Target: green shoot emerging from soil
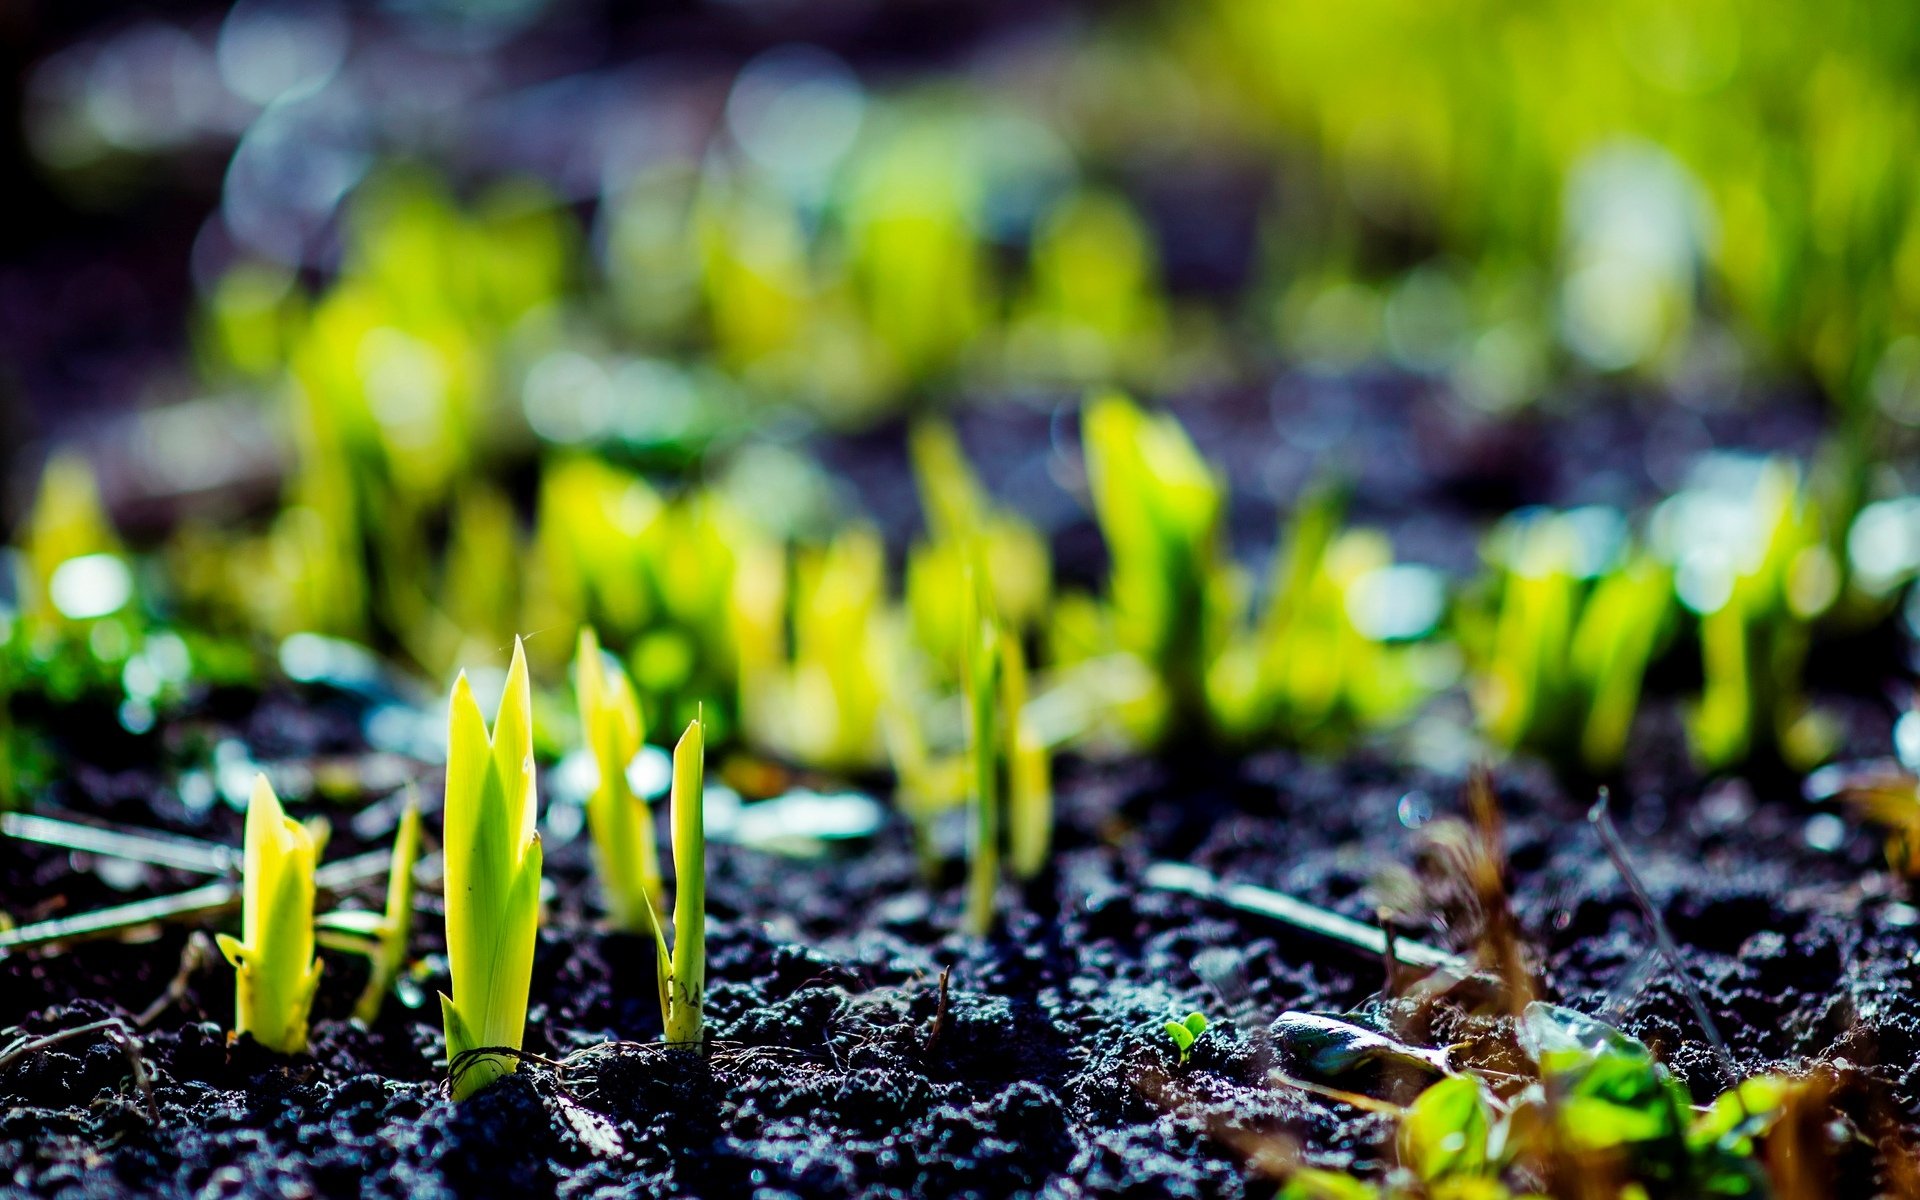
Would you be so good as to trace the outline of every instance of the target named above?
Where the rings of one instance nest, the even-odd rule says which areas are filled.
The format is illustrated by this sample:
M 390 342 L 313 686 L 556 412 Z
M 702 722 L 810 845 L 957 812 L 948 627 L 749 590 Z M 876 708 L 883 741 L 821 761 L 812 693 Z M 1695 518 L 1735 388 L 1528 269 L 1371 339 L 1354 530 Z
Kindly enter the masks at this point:
M 413 917 L 414 886 L 413 873 L 420 849 L 420 808 L 410 784 L 408 800 L 395 834 L 384 912 L 374 913 L 363 910 L 335 911 L 317 919 L 320 942 L 328 948 L 363 955 L 369 962 L 369 979 L 354 1009 L 354 1019 L 371 1026 L 405 964 Z
M 1147 414 L 1119 394 L 1091 400 L 1082 416 L 1087 475 L 1095 511 L 1112 563 L 1109 585 L 1113 642 L 1147 666 L 1157 683 L 1150 701 L 1134 722 L 1148 739 L 1195 742 L 1209 733 L 1206 674 L 1233 617 L 1234 578 L 1224 547 L 1225 486 L 1173 417 Z
M 1834 604 L 1840 585 L 1839 568 L 1822 534 L 1822 514 L 1790 461 L 1712 463 L 1718 470 L 1702 472 L 1703 481 L 1663 503 L 1654 521 L 1675 564 L 1678 598 L 1698 616 L 1705 690 L 1688 721 L 1694 752 L 1701 765 L 1714 771 L 1738 766 L 1756 757 L 1804 770 L 1827 756 L 1838 736 L 1832 720 L 1809 705 L 1800 685 L 1814 622 Z
M 1501 565 L 1497 613 L 1463 635 L 1479 660 L 1473 695 L 1481 723 L 1493 740 L 1509 748 L 1526 747 L 1597 773 L 1618 767 L 1637 708 L 1644 675 L 1670 624 L 1673 606 L 1671 572 L 1647 555 L 1622 551 L 1620 522 L 1606 509 L 1588 509 L 1512 519 L 1493 538 L 1493 556 Z
M 598 780 L 587 802 L 587 815 L 610 926 L 623 932 L 641 933 L 650 928 L 651 898 L 661 893 L 660 867 L 652 817 L 645 804 L 632 793 L 625 771 L 640 750 L 643 728 L 639 705 L 625 671 L 606 658 L 591 627 L 581 629 L 576 662 L 576 686 L 582 730 L 598 769 Z
M 665 1043 L 698 1049 L 704 1036 L 705 951 L 704 728 L 698 716 L 689 725 L 675 748 L 670 803 L 672 846 L 675 871 L 674 939 L 670 948 L 656 914 L 652 923 L 657 948 L 656 964 Z
M 1164 1023 L 1163 1029 L 1177 1049 L 1179 1063 L 1184 1066 L 1188 1060 L 1192 1048 L 1197 1039 L 1209 1026 L 1209 1020 L 1201 1013 L 1195 1010 L 1179 1021 L 1169 1020 Z
M 462 1100 L 516 1067 L 513 1056 L 476 1053 L 485 1049 L 518 1050 L 522 1042 L 540 908 L 541 845 L 534 827 L 536 807 L 529 676 L 523 649 L 518 638 L 491 737 L 463 671 L 451 697 L 445 809 L 446 937 L 453 994 L 441 996 L 453 1097 Z
M 1427 640 L 1445 611 L 1438 578 L 1421 568 L 1394 562 L 1391 540 L 1377 529 L 1344 528 L 1344 489 L 1322 484 L 1303 494 L 1281 537 L 1264 603 L 1256 621 L 1237 627 L 1225 652 L 1212 664 L 1207 687 L 1217 724 L 1240 744 L 1276 739 L 1295 745 L 1335 747 L 1357 731 L 1398 720 L 1452 676 L 1447 650 Z
M 316 839 L 307 827 L 287 816 L 265 775 L 257 776 L 247 809 L 244 838 L 243 935 L 239 940 L 225 934 L 216 935 L 221 952 L 237 970 L 236 1035 L 251 1035 L 263 1046 L 278 1053 L 297 1054 L 306 1048 L 309 1013 L 322 968 L 315 956 L 314 922 Z
M 998 774 L 997 705 L 1001 667 L 1002 637 L 989 613 L 976 576 L 970 583 L 969 637 L 963 652 L 961 678 L 965 706 L 968 755 L 972 776 L 968 799 L 969 811 L 968 839 L 969 875 L 965 926 L 973 936 L 984 937 L 992 929 L 999 878 L 1002 802 Z
M 1031 880 L 1044 869 L 1051 847 L 1054 817 L 1051 776 L 1052 752 L 1027 716 L 1027 666 L 1019 638 L 1010 630 L 1001 630 L 999 661 L 1001 747 L 1005 776 L 1008 854 L 1013 874 L 1022 881 Z

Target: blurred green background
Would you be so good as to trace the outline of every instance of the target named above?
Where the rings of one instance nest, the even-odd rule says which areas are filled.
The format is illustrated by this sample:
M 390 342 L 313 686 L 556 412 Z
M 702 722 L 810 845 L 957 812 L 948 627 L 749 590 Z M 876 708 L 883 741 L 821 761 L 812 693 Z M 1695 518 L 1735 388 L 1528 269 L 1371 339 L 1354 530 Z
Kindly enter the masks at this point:
M 123 726 L 198 671 L 312 633 L 367 645 L 425 680 L 500 662 L 515 631 L 556 684 L 584 620 L 634 669 L 656 734 L 703 701 L 769 753 L 839 770 L 894 764 L 949 723 L 960 562 L 986 545 L 996 607 L 1035 656 L 1048 743 L 1073 744 L 1104 723 L 1128 738 L 1321 742 L 1405 716 L 1461 683 L 1483 736 L 1603 769 L 1620 758 L 1644 675 L 1678 653 L 1699 760 L 1817 762 L 1838 738 L 1800 698 L 1809 645 L 1884 627 L 1920 561 L 1920 514 L 1905 499 L 1920 402 L 1920 220 L 1914 202 L 1920 22 L 1893 0 L 1743 5 L 1248 0 L 1107 4 L 849 0 L 665 4 L 244 1 L 234 6 L 14 7 L 5 17 L 8 173 L 17 200 L 0 255 L 0 460 L 16 550 L 7 595 L 16 679 L 77 697 L 91 672 L 117 687 Z M 1118 401 L 1097 438 L 1081 398 L 1119 388 L 1186 424 L 1163 431 Z M 204 646 L 148 662 L 153 629 Z

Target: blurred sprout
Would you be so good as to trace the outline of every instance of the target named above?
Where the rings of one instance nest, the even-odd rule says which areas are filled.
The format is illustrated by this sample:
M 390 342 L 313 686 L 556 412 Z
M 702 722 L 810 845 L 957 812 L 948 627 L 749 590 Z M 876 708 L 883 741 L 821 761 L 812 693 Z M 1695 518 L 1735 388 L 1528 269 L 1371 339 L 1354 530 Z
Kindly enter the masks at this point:
M 929 422 L 914 427 L 910 447 L 929 539 L 910 549 L 906 570 L 906 602 L 915 642 L 925 651 L 939 678 L 950 680 L 964 641 L 965 579 L 977 555 L 995 613 L 1013 630 L 1023 632 L 1035 628 L 1044 616 L 1051 591 L 1051 563 L 1047 545 L 1037 530 L 1016 514 L 992 505 L 965 459 L 957 438 L 948 425 Z
M 737 650 L 731 612 L 736 559 L 761 537 L 714 494 L 703 491 L 665 500 L 641 479 L 590 457 L 569 457 L 549 465 L 542 478 L 533 558 L 527 581 L 526 627 L 591 624 L 603 633 L 610 647 L 624 654 L 649 717 L 651 730 L 664 736 L 705 706 L 704 726 L 715 740 L 729 732 L 735 704 Z
M 92 469 L 79 453 L 64 451 L 47 460 L 36 500 L 22 531 L 23 564 L 28 578 L 21 584 L 22 612 L 30 628 L 46 633 L 58 626 L 108 616 L 126 607 L 132 597 L 132 576 L 119 542 L 103 506 Z
M 871 331 L 887 361 L 885 374 L 908 388 L 955 367 L 987 319 L 991 289 L 979 225 L 983 181 L 974 146 L 974 130 L 959 117 L 919 109 L 899 112 L 853 166 L 843 204 L 849 273 L 862 324 Z
M 1111 394 L 1091 399 L 1083 413 L 1083 437 L 1092 502 L 1112 562 L 1105 608 L 1091 629 L 1082 608 L 1055 608 L 1056 653 L 1068 660 L 1105 648 L 1137 658 L 1152 674 L 1156 686 L 1120 714 L 1134 736 L 1148 742 L 1192 743 L 1210 736 L 1207 676 L 1234 625 L 1243 588 L 1224 545 L 1225 491 L 1222 479 L 1203 461 L 1178 423 L 1170 416 L 1146 414 L 1124 397 Z
M 1481 726 L 1493 741 L 1508 748 L 1528 747 L 1564 764 L 1603 774 L 1620 766 L 1648 666 L 1665 639 L 1673 611 L 1671 574 L 1662 563 L 1624 547 L 1624 521 L 1609 509 L 1586 509 L 1563 513 L 1528 512 L 1509 518 L 1491 539 L 1489 555 L 1498 569 L 1491 611 L 1467 614 L 1465 638 L 1474 664 L 1473 698 Z
M 596 865 L 611 927 L 637 935 L 653 928 L 649 908 L 661 894 L 661 872 L 652 814 L 628 783 L 627 770 L 643 746 L 641 713 L 630 682 L 617 664 L 607 660 L 591 627 L 581 628 L 575 664 L 575 683 L 583 735 L 597 768 L 597 780 L 587 802 L 587 816 L 594 843 Z
M 1802 693 L 1801 678 L 1814 621 L 1827 611 L 1839 593 L 1840 570 L 1824 537 L 1821 513 L 1802 488 L 1798 469 L 1786 460 L 1708 459 L 1689 488 L 1663 503 L 1654 518 L 1655 547 L 1672 564 L 1678 598 L 1698 619 L 1705 686 L 1690 723 L 1695 754 L 1711 770 L 1738 766 L 1754 756 L 1769 756 L 1804 770 L 1829 754 L 1837 735 L 1829 719 L 1810 707 Z
M 1296 512 L 1277 553 L 1266 608 L 1252 628 L 1237 632 L 1232 644 L 1211 669 L 1208 684 L 1214 708 L 1222 727 L 1244 741 L 1280 740 L 1294 744 L 1330 744 L 1361 728 L 1383 725 L 1403 716 L 1450 678 L 1450 653 L 1446 648 L 1421 642 L 1437 629 L 1446 601 L 1438 576 L 1423 568 L 1393 565 L 1389 542 L 1374 530 L 1341 530 L 1343 499 L 1335 489 L 1321 488 L 1309 494 Z
M 1002 654 L 1006 644 L 985 600 L 984 581 L 971 569 L 964 583 L 971 598 L 966 606 L 960 675 L 965 712 L 966 750 L 970 776 L 967 798 L 969 816 L 967 846 L 968 872 L 966 927 L 971 936 L 984 939 L 991 931 L 996 914 L 1007 800 L 1000 769 L 1004 721 L 1014 716 L 1001 710 Z
M 835 770 L 866 770 L 884 761 L 883 713 L 900 632 L 886 604 L 883 548 L 876 532 L 856 526 L 823 546 L 799 548 L 790 555 L 780 547 L 760 548 L 743 561 L 733 596 L 734 627 L 738 634 L 740 715 L 747 735 L 758 744 L 802 764 Z
M 1089 384 L 1112 378 L 1152 378 L 1165 359 L 1166 315 L 1158 286 L 1156 250 L 1141 222 L 1124 200 L 1109 193 L 1083 192 L 1066 196 L 1050 211 L 1035 234 L 1028 291 L 1015 314 L 1009 336 L 1018 374 Z
M 232 371 L 247 379 L 267 380 L 277 376 L 286 361 L 294 337 L 305 322 L 305 297 L 296 290 L 294 274 L 282 266 L 260 263 L 244 263 L 225 272 L 215 284 L 202 325 L 202 354 L 213 374 Z

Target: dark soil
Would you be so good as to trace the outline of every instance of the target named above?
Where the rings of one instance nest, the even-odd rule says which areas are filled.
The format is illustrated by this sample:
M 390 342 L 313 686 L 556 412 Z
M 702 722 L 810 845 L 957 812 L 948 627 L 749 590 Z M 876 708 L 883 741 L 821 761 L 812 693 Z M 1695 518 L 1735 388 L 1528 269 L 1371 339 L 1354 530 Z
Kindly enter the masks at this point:
M 1178 858 L 1366 918 L 1382 865 L 1414 860 L 1422 825 L 1457 809 L 1460 778 L 1399 770 L 1371 751 L 1338 766 L 1276 753 L 1210 769 L 1064 763 L 1057 868 L 1011 905 L 1004 932 L 982 945 L 957 936 L 958 888 L 922 886 L 902 827 L 853 856 L 805 863 L 719 846 L 710 883 L 710 1054 L 664 1050 L 646 945 L 593 930 L 581 842 L 550 846 L 548 871 L 558 885 L 536 963 L 526 1049 L 540 1059 L 464 1106 L 445 1099 L 437 1006 L 390 1003 L 372 1030 L 343 1019 L 361 982 L 351 960 L 329 959 L 309 1055 L 287 1061 L 227 1040 L 232 976 L 216 960 L 143 1031 L 161 1119 L 149 1125 L 122 1052 L 107 1039 L 76 1040 L 22 1059 L 0 1074 L 0 1168 L 25 1195 L 296 1195 L 1267 1195 L 1254 1163 L 1267 1147 L 1297 1144 L 1311 1161 L 1369 1171 L 1385 1164 L 1385 1121 L 1269 1082 L 1268 1022 L 1286 1010 L 1346 1011 L 1381 991 L 1384 969 L 1211 904 L 1139 887 L 1147 862 Z M 1741 783 L 1634 793 L 1619 821 L 1743 1072 L 1841 1059 L 1901 1126 L 1920 1114 L 1920 997 L 1914 995 L 1915 912 L 1889 892 L 1872 836 L 1857 830 L 1832 851 L 1810 845 L 1805 803 Z M 1521 766 L 1500 775 L 1514 905 L 1548 995 L 1614 1020 L 1655 1047 L 1704 1100 L 1726 1077 L 1582 816 L 1586 799 Z M 172 928 L 144 943 L 100 943 L 0 960 L 0 1023 L 46 1034 L 111 1015 L 130 1020 L 166 991 L 189 939 Z M 219 805 L 198 818 L 154 790 L 152 773 L 77 770 L 55 795 L 66 810 L 167 827 L 237 842 L 238 815 Z M 0 873 L 14 913 L 87 909 L 117 895 L 65 854 L 0 843 Z M 284 751 L 338 740 L 330 702 L 281 700 Z M 1159 1022 L 1197 1007 L 1215 1020 L 1180 1066 Z M 1657 747 L 1670 713 L 1649 715 L 1643 742 Z M 416 946 L 438 946 L 437 919 L 421 916 Z M 351 827 L 339 820 L 332 856 L 357 849 Z M 445 984 L 428 970 L 415 1000 Z

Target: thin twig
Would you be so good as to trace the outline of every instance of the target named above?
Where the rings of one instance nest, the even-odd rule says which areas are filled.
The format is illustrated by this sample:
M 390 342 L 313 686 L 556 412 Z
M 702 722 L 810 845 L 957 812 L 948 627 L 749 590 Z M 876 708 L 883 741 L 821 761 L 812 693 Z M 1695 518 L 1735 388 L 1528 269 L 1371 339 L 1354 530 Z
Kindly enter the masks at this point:
M 1206 870 L 1183 863 L 1160 862 L 1148 866 L 1144 878 L 1149 887 L 1186 894 L 1286 924 L 1297 931 L 1377 959 L 1388 953 L 1387 936 L 1381 929 L 1310 904 L 1283 893 L 1249 884 L 1222 882 Z M 1465 957 L 1416 940 L 1395 937 L 1393 949 L 1397 963 L 1429 970 L 1440 970 L 1459 975 L 1471 974 L 1473 966 Z
M 0 1053 L 0 1071 L 26 1056 L 38 1053 L 69 1040 L 95 1033 L 103 1034 L 116 1043 L 128 1057 L 133 1081 L 145 1099 L 150 1121 L 159 1125 L 159 1115 L 153 1087 L 142 1056 L 143 1045 L 137 1035 L 120 1017 L 111 1017 L 41 1036 L 22 1035 Z
M 236 883 L 216 882 L 168 896 L 151 898 L 0 931 L 0 955 L 20 949 L 47 947 L 113 935 L 145 925 L 205 916 L 239 906 L 241 890 Z M 316 891 L 325 896 L 331 896 L 386 875 L 391 853 L 383 848 L 322 866 L 315 873 Z
M 213 942 L 204 931 L 195 930 L 181 953 L 178 970 L 163 993 L 132 1020 L 137 1028 L 145 1029 L 166 1010 L 185 996 L 192 976 L 219 960 L 219 954 Z
M 187 838 L 155 835 L 142 830 L 110 829 L 42 815 L 9 812 L 0 814 L 0 833 L 18 839 L 63 849 L 211 876 L 231 875 L 239 871 L 242 855 L 231 847 Z
M 1399 1118 L 1404 1116 L 1408 1110 L 1403 1106 L 1359 1093 L 1347 1091 L 1291 1076 L 1276 1068 L 1269 1071 L 1269 1079 L 1283 1086 L 1299 1089 L 1315 1095 L 1367 1111 Z
M 1679 981 L 1711 1047 L 1720 1061 L 1744 1115 L 1745 1103 L 1739 1092 L 1740 1077 L 1737 1064 L 1711 1015 L 1704 998 L 1684 961 L 1665 921 L 1631 864 L 1626 847 L 1610 817 L 1610 792 L 1602 786 L 1588 816 L 1611 860 L 1652 931 L 1658 948 Z
M 948 1010 L 949 984 L 951 965 L 941 970 L 936 1011 L 930 1030 L 922 1051 L 923 1057 L 931 1053 L 944 1029 Z

